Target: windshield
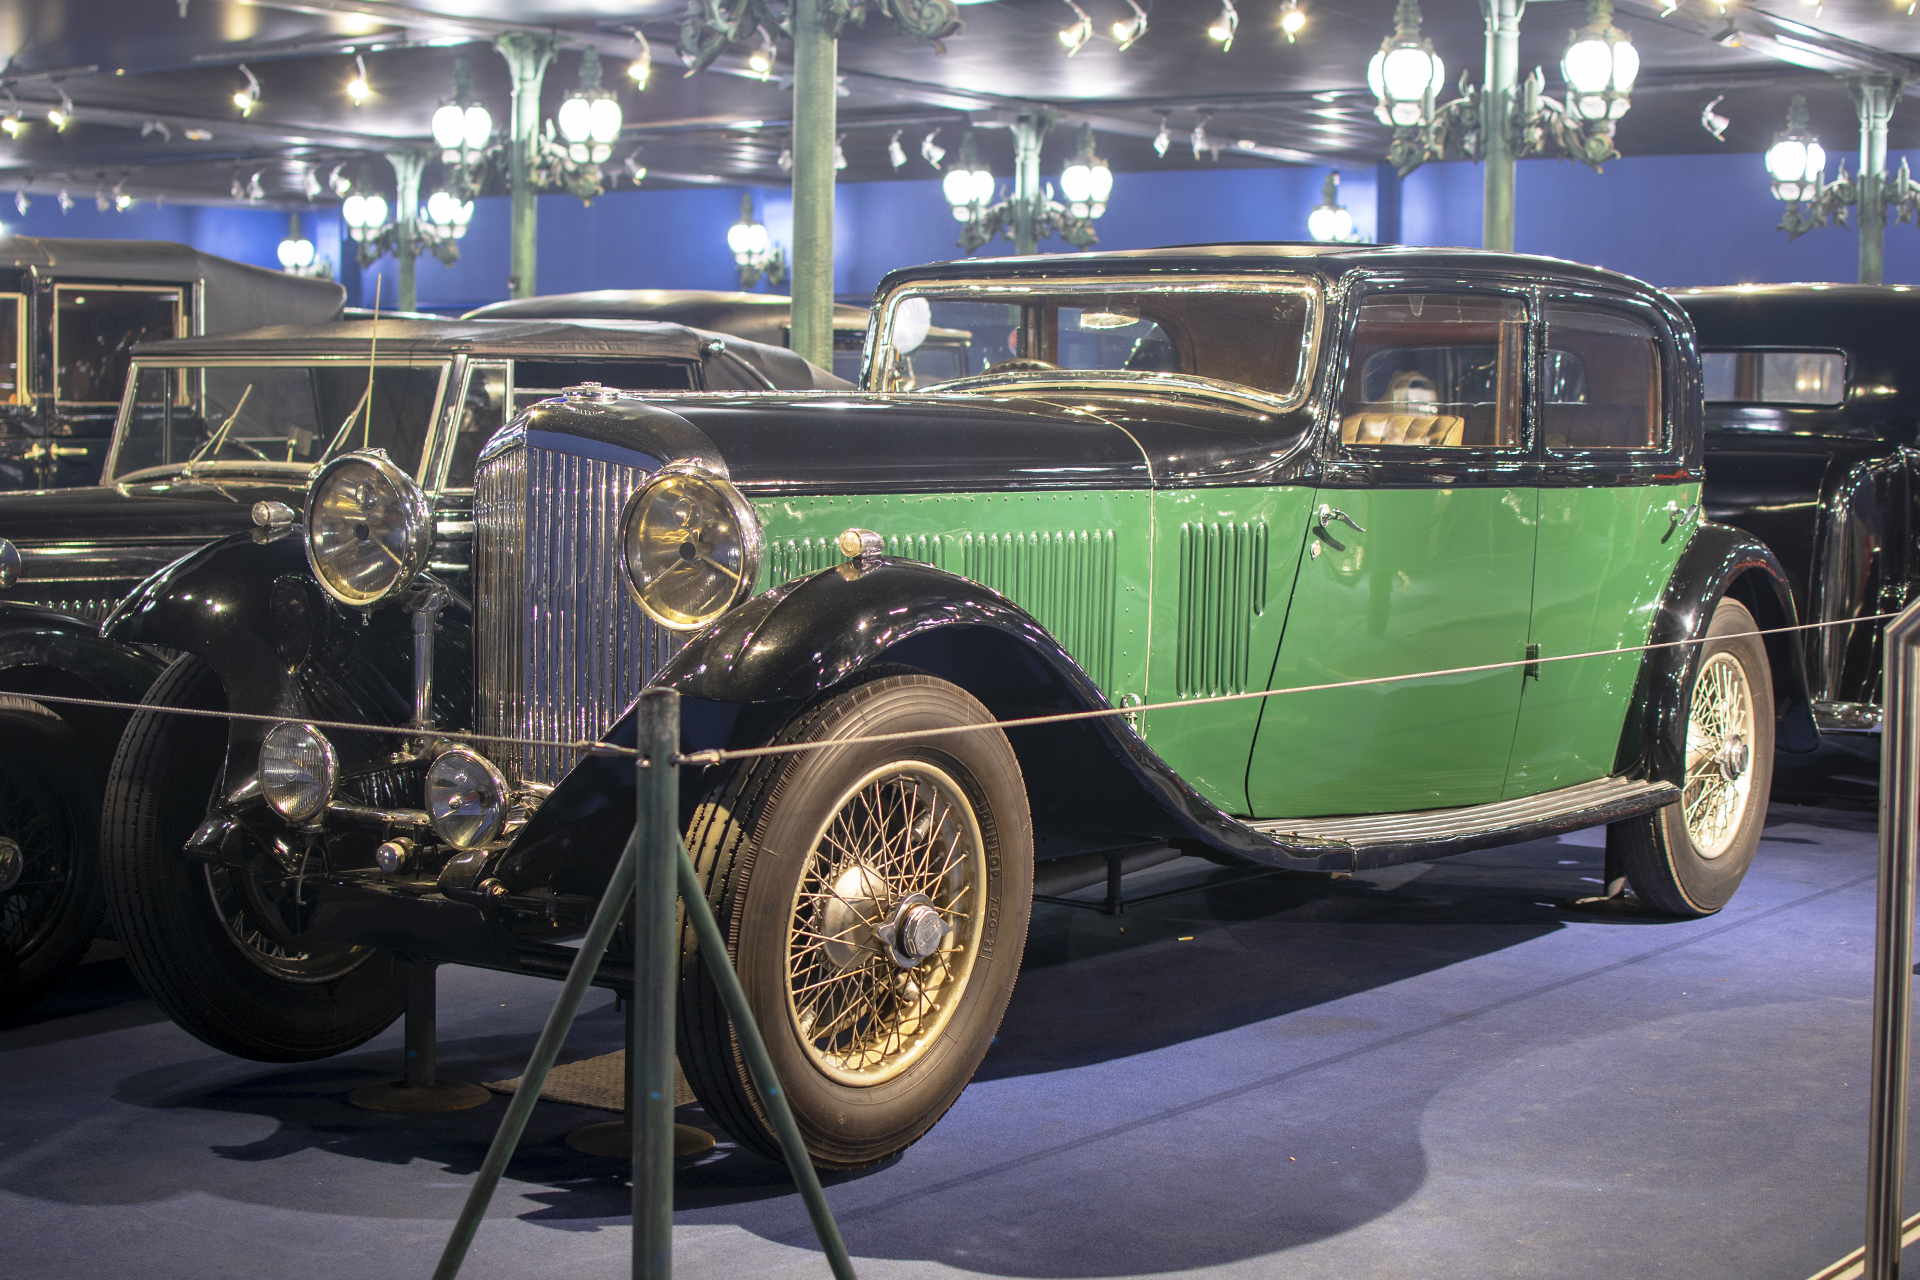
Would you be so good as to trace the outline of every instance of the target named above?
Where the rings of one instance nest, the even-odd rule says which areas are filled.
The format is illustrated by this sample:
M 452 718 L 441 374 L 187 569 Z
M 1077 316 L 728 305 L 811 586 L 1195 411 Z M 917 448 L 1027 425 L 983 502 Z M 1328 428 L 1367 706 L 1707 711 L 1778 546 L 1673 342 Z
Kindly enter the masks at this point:
M 1307 371 L 1313 328 L 1313 291 L 1305 283 L 1166 283 L 1069 281 L 1032 285 L 936 285 L 899 291 L 890 300 L 882 356 L 875 369 L 888 371 L 886 390 L 906 390 L 976 373 L 1046 373 L 1063 370 L 1182 375 L 1227 384 L 1283 400 L 1294 398 Z
M 332 454 L 360 448 L 383 448 L 404 471 L 417 474 L 437 403 L 445 365 L 378 365 L 372 371 L 370 396 L 367 364 L 330 362 L 286 365 L 140 367 L 130 407 L 121 428 L 110 479 L 119 481 L 142 471 L 217 464 L 310 468 Z

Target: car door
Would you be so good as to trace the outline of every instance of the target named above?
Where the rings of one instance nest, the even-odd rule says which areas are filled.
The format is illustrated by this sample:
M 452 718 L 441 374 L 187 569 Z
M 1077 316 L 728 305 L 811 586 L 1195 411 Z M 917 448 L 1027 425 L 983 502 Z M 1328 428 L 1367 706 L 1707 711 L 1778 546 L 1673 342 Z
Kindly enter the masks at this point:
M 1535 475 L 1527 410 L 1529 302 L 1522 291 L 1416 281 L 1365 291 L 1350 306 L 1342 368 L 1326 433 L 1326 458 L 1269 688 L 1282 689 L 1513 660 L 1524 656 L 1534 572 Z M 1257 817 L 1376 813 L 1484 803 L 1500 798 L 1520 699 L 1521 670 L 1512 668 L 1267 698 L 1249 768 L 1248 797 Z
M 1698 485 L 1672 479 L 1681 469 L 1673 446 L 1679 369 L 1672 358 L 1673 339 L 1656 313 L 1626 299 L 1600 294 L 1543 294 L 1539 416 L 1544 462 L 1539 500 L 1539 530 L 1529 642 L 1542 658 L 1644 645 L 1666 585 L 1697 518 Z M 1636 652 L 1614 656 L 1543 662 L 1525 679 L 1505 795 L 1518 797 L 1605 777 L 1614 770 L 1622 727 L 1642 658 Z

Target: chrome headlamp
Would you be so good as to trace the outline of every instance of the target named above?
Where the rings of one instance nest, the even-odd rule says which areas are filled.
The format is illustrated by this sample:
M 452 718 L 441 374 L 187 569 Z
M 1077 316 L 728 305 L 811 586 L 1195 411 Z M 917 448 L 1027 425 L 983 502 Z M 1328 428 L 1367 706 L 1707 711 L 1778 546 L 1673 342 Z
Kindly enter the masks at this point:
M 637 602 L 648 615 L 670 630 L 695 630 L 713 621 L 751 593 L 761 564 L 762 532 L 753 509 L 725 476 L 698 463 L 678 462 L 663 468 L 631 498 L 623 513 L 620 528 L 622 561 Z
M 419 486 L 380 449 L 345 454 L 325 466 L 310 484 L 306 500 L 307 560 L 320 585 L 338 601 L 354 608 L 370 608 L 400 592 L 426 567 L 432 544 L 431 507 Z
M 433 830 L 443 839 L 458 849 L 468 849 L 491 841 L 503 828 L 509 800 L 509 787 L 499 769 L 480 754 L 464 746 L 454 746 L 441 753 L 428 770 L 425 787 L 426 805 Z
M 260 779 L 262 791 L 271 807 L 284 818 L 297 822 L 306 821 L 322 811 L 331 799 L 338 771 L 337 756 L 328 739 L 310 724 L 282 723 L 272 728 L 262 742 L 260 754 Z

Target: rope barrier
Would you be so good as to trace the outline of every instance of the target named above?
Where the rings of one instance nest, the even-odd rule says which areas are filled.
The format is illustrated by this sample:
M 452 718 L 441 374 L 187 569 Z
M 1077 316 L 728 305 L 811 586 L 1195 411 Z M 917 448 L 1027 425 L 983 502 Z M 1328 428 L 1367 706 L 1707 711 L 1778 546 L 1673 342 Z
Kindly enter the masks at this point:
M 916 740 L 997 729 L 1002 730 L 1068 723 L 1271 698 L 1640 653 L 1705 644 L 1703 637 L 1568 654 L 1543 656 L 1456 667 L 1120 707 L 1052 713 L 964 725 L 735 749 L 709 749 L 675 755 L 670 763 L 682 766 L 707 766 L 840 746 Z M 426 736 L 453 741 L 564 749 L 591 755 L 638 758 L 645 754 L 637 749 L 595 739 L 559 740 L 409 726 L 392 726 L 147 704 L 24 692 L 14 694 L 48 705 L 67 705 L 133 712 L 163 713 L 270 724 L 303 723 L 315 728 L 416 738 Z M 1755 630 L 1738 634 L 1768 636 L 1888 621 L 1900 614 L 1884 614 Z

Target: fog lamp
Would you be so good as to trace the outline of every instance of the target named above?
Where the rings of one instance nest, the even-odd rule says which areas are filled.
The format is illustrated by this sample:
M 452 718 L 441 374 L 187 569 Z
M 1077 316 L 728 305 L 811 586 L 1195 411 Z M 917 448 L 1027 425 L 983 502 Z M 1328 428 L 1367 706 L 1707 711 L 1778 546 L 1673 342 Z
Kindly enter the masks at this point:
M 321 812 L 331 798 L 338 770 L 336 753 L 328 740 L 315 727 L 300 723 L 283 723 L 268 731 L 260 750 L 260 777 L 262 791 L 271 807 L 284 818 L 299 823 Z
M 504 824 L 509 795 L 507 781 L 495 765 L 468 747 L 456 746 L 441 753 L 429 768 L 425 786 L 425 802 L 434 831 L 455 848 L 468 849 L 486 843 L 498 835 Z

